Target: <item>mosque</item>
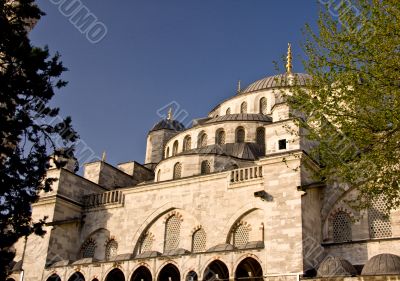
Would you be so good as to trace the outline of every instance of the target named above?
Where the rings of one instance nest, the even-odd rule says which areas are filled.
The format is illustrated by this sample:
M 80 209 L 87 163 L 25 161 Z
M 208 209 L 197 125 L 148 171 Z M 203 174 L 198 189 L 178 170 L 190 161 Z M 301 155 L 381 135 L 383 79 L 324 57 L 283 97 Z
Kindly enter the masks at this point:
M 368 210 L 356 210 L 347 205 L 345 200 L 357 197 L 355 188 L 340 189 L 337 184 L 331 186 L 314 180 L 313 173 L 320 167 L 307 153 L 311 144 L 294 132 L 300 132 L 290 114 L 290 108 L 283 97 L 291 91 L 293 83 L 306 87 L 311 76 L 292 72 L 291 52 L 289 47 L 286 73 L 265 77 L 243 88 L 239 87 L 231 97 L 217 105 L 203 118 L 186 127 L 170 113 L 151 128 L 147 136 L 146 158 L 143 164 L 134 161 L 112 166 L 105 159 L 85 164 L 83 176 L 75 174 L 70 166 L 60 169 L 53 167 L 48 170 L 48 177 L 57 178 L 50 193 L 41 193 L 40 199 L 33 206 L 33 219 L 37 220 L 47 216 L 46 233 L 45 237 L 31 236 L 15 244 L 16 256 L 9 281 L 149 281 L 244 280 L 297 281 L 301 279 L 370 280 L 400 280 L 400 210 L 385 216 L 385 206 L 379 198 Z

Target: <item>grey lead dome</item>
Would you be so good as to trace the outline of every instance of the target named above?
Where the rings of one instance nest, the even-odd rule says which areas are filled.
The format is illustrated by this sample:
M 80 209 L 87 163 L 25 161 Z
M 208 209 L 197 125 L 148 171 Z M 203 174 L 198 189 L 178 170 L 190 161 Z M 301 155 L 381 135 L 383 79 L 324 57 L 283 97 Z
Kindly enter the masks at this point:
M 273 88 L 290 86 L 290 80 L 294 78 L 295 85 L 301 86 L 305 86 L 311 80 L 311 76 L 307 74 L 301 73 L 296 73 L 288 74 L 290 73 L 278 74 L 280 75 L 269 76 L 254 82 L 245 88 L 245 89 L 239 93 L 243 94 L 263 90 Z

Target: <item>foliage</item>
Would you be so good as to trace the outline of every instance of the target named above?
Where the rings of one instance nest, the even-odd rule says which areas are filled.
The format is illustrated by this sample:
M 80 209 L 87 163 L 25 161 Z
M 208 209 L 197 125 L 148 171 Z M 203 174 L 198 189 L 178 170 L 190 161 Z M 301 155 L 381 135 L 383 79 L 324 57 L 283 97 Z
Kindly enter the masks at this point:
M 305 115 L 297 120 L 304 129 L 306 138 L 315 145 L 310 154 L 321 163 L 321 169 L 318 175 L 319 179 L 328 182 L 339 179 L 360 191 L 360 207 L 367 207 L 376 196 L 383 196 L 387 201 L 388 210 L 400 205 L 400 74 L 400 2 L 396 0 L 357 0 L 355 1 L 323 1 L 327 4 L 322 5 L 318 22 L 318 32 L 314 32 L 308 24 L 305 30 L 306 37 L 303 47 L 306 57 L 304 61 L 305 72 L 312 76 L 307 88 L 294 87 L 294 93 L 288 100 L 295 112 L 302 111 Z
M 65 69 L 59 59 L 59 54 L 51 57 L 47 48 L 40 48 L 32 46 L 28 38 L 28 33 L 35 23 L 43 14 L 32 0 L 8 1 L 0 0 L 0 7 L 0 165 L 0 281 L 5 279 L 8 265 L 13 258 L 12 246 L 19 238 L 28 236 L 32 233 L 43 235 L 42 227 L 44 220 L 33 222 L 31 204 L 37 201 L 40 190 L 49 191 L 53 179 L 45 179 L 46 170 L 49 166 L 50 155 L 56 155 L 56 166 L 62 167 L 73 153 L 73 144 L 78 136 L 71 126 L 71 119 L 58 117 L 59 109 L 50 106 L 49 102 L 55 93 L 53 89 L 59 89 L 67 84 L 58 78 Z

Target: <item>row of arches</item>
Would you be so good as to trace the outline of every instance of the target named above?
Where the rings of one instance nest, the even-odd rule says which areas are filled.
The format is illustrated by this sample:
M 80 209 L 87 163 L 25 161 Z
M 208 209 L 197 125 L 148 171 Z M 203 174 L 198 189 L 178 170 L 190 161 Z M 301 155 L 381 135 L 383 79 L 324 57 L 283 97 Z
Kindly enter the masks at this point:
M 266 115 L 268 111 L 268 107 L 267 98 L 263 97 L 259 99 L 258 108 L 259 109 L 259 113 L 262 114 Z M 246 101 L 245 101 L 241 103 L 240 108 L 240 112 L 241 114 L 245 114 L 248 113 L 248 105 Z M 233 114 L 231 113 L 231 109 L 232 108 L 228 107 L 225 112 L 226 116 L 227 115 Z
M 170 151 L 170 147 L 167 147 L 165 151 L 165 158 L 172 156 L 176 156 L 180 152 L 184 152 L 193 149 L 192 144 L 192 136 L 188 135 L 184 137 L 181 149 L 179 149 L 179 141 L 175 140 L 172 146 L 172 151 Z M 246 140 L 246 131 L 244 127 L 240 126 L 235 129 L 235 136 L 234 143 L 244 143 Z M 215 144 L 222 145 L 226 144 L 226 133 L 223 128 L 219 128 L 215 133 Z M 208 137 L 207 133 L 205 131 L 201 131 L 198 135 L 197 140 L 197 148 L 205 147 L 209 144 Z M 265 127 L 260 127 L 256 129 L 256 133 L 255 142 L 260 145 L 265 145 Z
M 157 276 L 153 276 L 150 270 L 147 266 L 143 265 L 137 268 L 132 274 L 129 280 L 132 281 L 151 281 L 155 280 L 160 281 L 181 281 L 181 272 L 177 266 L 172 263 L 168 263 L 160 270 Z M 263 280 L 263 272 L 260 263 L 254 258 L 250 257 L 246 257 L 238 264 L 234 272 L 234 280 L 238 280 L 259 281 Z M 229 271 L 227 266 L 222 260 L 214 260 L 206 266 L 202 276 L 203 276 L 202 280 L 208 281 L 215 280 L 230 280 Z M 127 280 L 122 270 L 118 268 L 115 268 L 109 272 L 104 279 L 104 281 L 123 281 Z M 199 281 L 199 275 L 195 270 L 191 270 L 182 276 L 184 281 Z M 68 278 L 68 281 L 87 281 L 81 272 L 77 271 Z M 62 281 L 59 275 L 54 273 L 45 281 Z M 91 281 L 100 281 L 96 278 L 88 280 Z

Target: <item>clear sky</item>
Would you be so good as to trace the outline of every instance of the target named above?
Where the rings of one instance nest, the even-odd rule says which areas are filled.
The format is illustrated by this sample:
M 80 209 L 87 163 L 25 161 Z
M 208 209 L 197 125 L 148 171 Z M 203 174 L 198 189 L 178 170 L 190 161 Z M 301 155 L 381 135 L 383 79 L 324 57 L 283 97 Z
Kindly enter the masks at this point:
M 79 133 L 83 142 L 98 156 L 107 151 L 107 162 L 114 164 L 134 160 L 143 163 L 147 133 L 160 118 L 157 111 L 173 101 L 188 113 L 190 119 L 205 117 L 210 110 L 221 101 L 235 94 L 237 82 L 240 78 L 243 87 L 256 80 L 277 73 L 273 61 L 279 61 L 282 69 L 281 57 L 285 54 L 288 42 L 292 43 L 294 58 L 294 71 L 302 72 L 300 43 L 303 37 L 301 30 L 305 23 L 315 24 L 318 11 L 317 1 L 313 0 L 131 0 L 65 0 L 80 5 L 92 13 L 97 19 L 99 36 L 88 37 L 88 32 L 82 33 L 70 22 L 70 18 L 60 4 L 61 0 L 37 0 L 38 4 L 46 14 L 30 34 L 33 44 L 40 46 L 48 45 L 52 53 L 60 51 L 64 65 L 70 70 L 62 77 L 70 83 L 58 93 L 53 103 L 61 107 L 61 115 L 72 117 L 74 127 Z M 96 43 L 90 42 L 89 38 L 97 39 L 103 34 L 100 28 L 103 24 L 107 31 L 103 39 Z

